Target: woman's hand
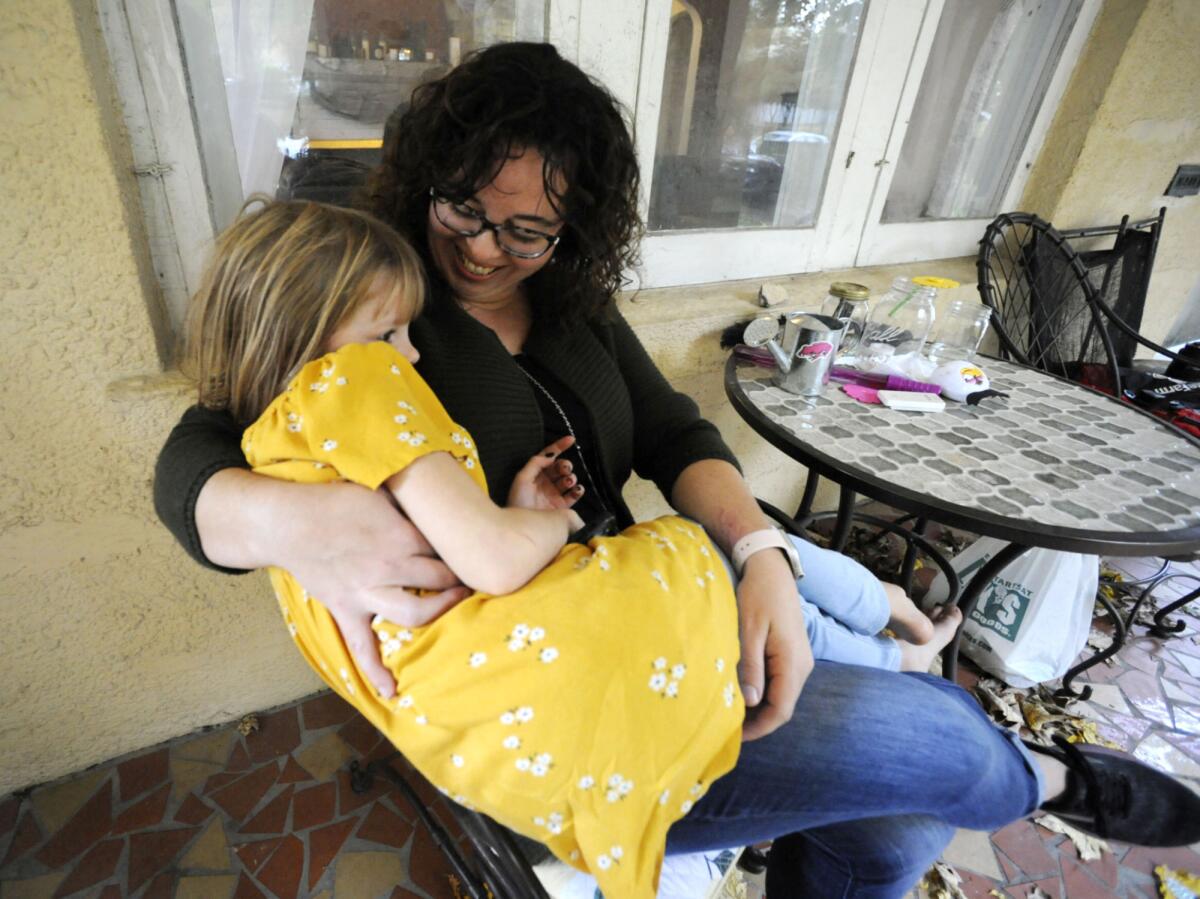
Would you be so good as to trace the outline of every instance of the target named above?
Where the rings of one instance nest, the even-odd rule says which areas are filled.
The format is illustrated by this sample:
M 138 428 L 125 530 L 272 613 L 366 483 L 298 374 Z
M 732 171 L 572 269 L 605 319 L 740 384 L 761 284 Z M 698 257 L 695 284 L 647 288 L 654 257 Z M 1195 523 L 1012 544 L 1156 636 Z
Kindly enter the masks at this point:
M 507 506 L 535 510 L 570 509 L 582 496 L 585 488 L 577 482 L 570 462 L 557 457 L 575 443 L 575 438 L 569 435 L 563 437 L 546 447 L 538 454 L 531 458 L 515 477 L 509 493 Z
M 394 680 L 381 662 L 378 642 L 370 625 L 375 614 L 410 628 L 431 622 L 471 593 L 438 557 L 418 529 L 401 514 L 386 493 L 343 482 L 312 485 L 291 483 L 230 468 L 211 477 L 198 498 L 196 515 L 205 551 L 214 561 L 245 568 L 272 565 L 288 570 L 307 591 L 329 609 L 362 673 L 385 699 L 394 693 Z M 434 590 L 435 595 L 417 596 L 412 589 Z
M 790 719 L 801 690 L 814 665 L 795 581 L 790 567 L 780 551 L 762 550 L 747 560 L 737 592 L 741 654 L 739 677 L 747 709 L 742 739 L 753 740 L 769 734 Z

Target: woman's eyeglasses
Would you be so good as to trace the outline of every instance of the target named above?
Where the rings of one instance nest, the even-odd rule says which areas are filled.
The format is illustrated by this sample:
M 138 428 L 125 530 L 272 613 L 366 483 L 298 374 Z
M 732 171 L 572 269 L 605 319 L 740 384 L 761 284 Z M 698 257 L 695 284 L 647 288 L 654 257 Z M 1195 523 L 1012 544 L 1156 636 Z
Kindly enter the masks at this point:
M 472 207 L 439 194 L 436 189 L 431 187 L 430 194 L 435 216 L 441 225 L 454 233 L 467 237 L 476 236 L 486 229 L 494 232 L 499 247 L 512 256 L 524 259 L 535 259 L 544 255 L 559 242 L 560 237 L 518 225 L 493 223 Z

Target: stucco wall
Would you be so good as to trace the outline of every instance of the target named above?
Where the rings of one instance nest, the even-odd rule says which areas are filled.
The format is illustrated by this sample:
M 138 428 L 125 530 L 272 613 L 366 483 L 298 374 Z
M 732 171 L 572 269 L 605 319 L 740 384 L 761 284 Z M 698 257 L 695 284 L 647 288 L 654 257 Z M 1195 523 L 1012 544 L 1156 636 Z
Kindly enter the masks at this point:
M 1200 5 L 1194 0 L 1107 0 L 1051 127 L 1022 201 L 1023 210 L 1035 212 L 1063 229 L 1118 222 L 1125 213 L 1136 219 L 1153 216 L 1164 205 L 1167 213 L 1143 320 L 1143 332 L 1152 339 L 1162 341 L 1200 281 L 1200 197 L 1172 198 L 1162 195 L 1179 163 L 1200 163 Z
M 128 151 L 92 3 L 61 0 L 6 0 L 0 7 L 0 98 L 6 123 L 0 138 L 0 192 L 6 203 L 0 218 L 0 348 L 4 385 L 0 395 L 0 695 L 0 793 L 51 777 L 316 688 L 282 631 L 264 578 L 234 579 L 207 574 L 185 560 L 153 516 L 148 486 L 155 450 L 188 398 L 160 374 L 158 294 L 149 264 Z

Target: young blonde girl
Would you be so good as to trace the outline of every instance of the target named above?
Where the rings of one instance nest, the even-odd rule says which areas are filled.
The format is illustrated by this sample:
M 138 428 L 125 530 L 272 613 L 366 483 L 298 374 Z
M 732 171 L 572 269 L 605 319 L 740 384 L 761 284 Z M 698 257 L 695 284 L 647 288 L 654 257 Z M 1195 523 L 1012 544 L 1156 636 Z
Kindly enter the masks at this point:
M 287 628 L 312 667 L 393 742 L 424 775 L 456 800 L 548 845 L 560 859 L 595 874 L 607 896 L 653 896 L 668 830 L 737 759 L 744 708 L 735 675 L 739 652 L 735 595 L 726 563 L 700 527 L 671 515 L 580 545 L 565 542 L 583 524 L 570 508 L 579 488 L 563 493 L 548 470 L 569 439 L 552 444 L 520 470 L 503 509 L 490 501 L 473 436 L 457 426 L 412 366 L 419 358 L 407 328 L 423 306 L 423 280 L 417 254 L 396 232 L 367 214 L 317 204 L 268 202 L 242 215 L 220 239 L 188 321 L 188 364 L 199 382 L 201 402 L 250 422 L 241 447 L 256 472 L 292 481 L 320 483 L 343 479 L 388 492 L 456 575 L 476 592 L 425 628 L 377 619 L 372 626 L 398 690 L 386 700 L 362 676 L 329 611 L 285 570 L 270 570 Z M 898 609 L 881 590 L 852 599 L 875 624 L 853 633 L 805 604 L 810 636 L 837 661 L 902 660 L 906 651 L 924 668 L 943 638 L 923 646 L 870 636 Z M 839 571 L 822 571 L 813 579 L 835 593 L 850 594 Z M 902 595 L 899 618 L 921 617 Z M 805 564 L 829 566 L 828 554 L 809 554 Z M 952 634 L 953 620 L 936 626 Z
M 190 311 L 187 355 L 205 405 L 229 409 L 240 421 L 252 421 L 242 447 L 255 471 L 292 481 L 323 482 L 344 479 L 387 491 L 461 580 L 477 591 L 427 627 L 409 629 L 380 619 L 373 626 L 398 687 L 393 699 L 383 700 L 361 676 L 328 611 L 284 570 L 270 572 L 288 629 L 309 663 L 334 690 L 361 711 L 424 775 L 454 798 L 549 846 L 560 859 L 594 874 L 608 897 L 653 897 L 668 828 L 737 760 L 744 709 L 737 682 L 738 630 L 733 588 L 702 528 L 675 516 L 638 525 L 625 535 L 566 545 L 579 517 L 538 496 L 539 461 L 527 465 L 513 491 L 540 508 L 498 507 L 489 499 L 473 436 L 454 423 L 411 365 L 418 357 L 406 333 L 423 300 L 423 281 L 416 253 L 393 230 L 366 214 L 312 204 L 270 203 L 242 215 L 217 243 L 214 259 Z

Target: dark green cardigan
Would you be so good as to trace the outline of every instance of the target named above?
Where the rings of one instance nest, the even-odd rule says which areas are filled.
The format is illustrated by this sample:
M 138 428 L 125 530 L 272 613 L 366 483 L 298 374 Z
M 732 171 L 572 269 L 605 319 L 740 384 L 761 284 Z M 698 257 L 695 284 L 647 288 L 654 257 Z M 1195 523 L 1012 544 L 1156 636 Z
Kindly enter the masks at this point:
M 617 499 L 631 472 L 654 482 L 666 497 L 682 469 L 703 458 L 737 462 L 713 425 L 701 418 L 695 402 L 669 387 L 624 319 L 614 312 L 609 320 L 553 335 L 535 326 L 522 351 L 553 372 L 589 410 L 603 470 L 595 475 L 604 480 L 608 495 Z M 411 326 L 412 340 L 422 355 L 417 367 L 452 417 L 475 437 L 493 501 L 504 504 L 513 476 L 543 446 L 543 421 L 532 387 L 495 334 L 452 303 L 435 303 Z M 211 563 L 202 552 L 194 516 L 196 499 L 209 476 L 226 467 L 247 467 L 239 446 L 243 425 L 227 414 L 195 406 L 188 410 L 170 434 L 155 466 L 154 501 L 161 519 L 192 557 L 206 566 L 231 571 Z M 615 511 L 622 527 L 633 522 L 623 501 Z

